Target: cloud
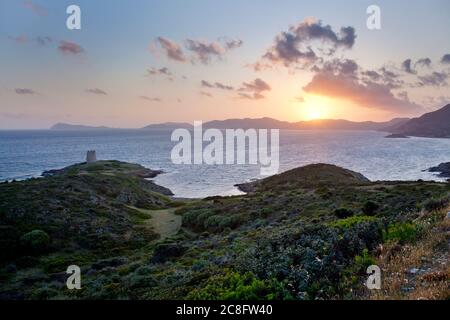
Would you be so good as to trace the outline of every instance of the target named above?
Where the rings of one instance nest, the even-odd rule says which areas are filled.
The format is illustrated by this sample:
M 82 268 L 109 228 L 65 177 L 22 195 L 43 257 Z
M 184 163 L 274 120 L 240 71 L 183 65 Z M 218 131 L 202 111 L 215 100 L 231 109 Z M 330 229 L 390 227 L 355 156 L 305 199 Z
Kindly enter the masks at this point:
M 28 42 L 28 40 L 27 36 L 23 35 L 19 35 L 21 36 L 8 36 L 8 39 L 15 42 L 19 44 L 23 44 Z
M 42 6 L 31 1 L 27 1 L 23 2 L 23 4 L 24 7 L 30 10 L 34 13 L 40 16 L 46 16 L 48 13 L 47 9 Z
M 402 64 L 401 66 L 403 71 L 410 74 L 416 74 L 416 72 L 412 67 L 412 60 L 410 59 L 406 59 Z
M 53 42 L 53 39 L 51 37 L 47 36 L 38 36 L 37 38 L 36 36 L 36 41 L 39 45 L 44 46 L 45 46 Z
M 244 82 L 241 87 L 242 88 L 239 88 L 240 93 L 238 93 L 239 97 L 247 99 L 257 100 L 265 98 L 265 97 L 262 93 L 265 91 L 270 91 L 271 89 L 270 85 L 261 79 L 259 78 L 258 78 L 251 82 Z
M 424 111 L 422 107 L 405 99 L 396 98 L 391 91 L 389 86 L 372 82 L 362 84 L 353 78 L 343 75 L 336 75 L 329 73 L 318 73 L 313 78 L 303 89 L 305 92 L 320 95 L 343 99 L 350 101 L 359 106 L 369 108 L 387 111 L 394 113 L 411 114 Z
M 99 95 L 106 95 L 108 94 L 104 91 L 100 89 L 96 88 L 92 88 L 90 89 L 86 89 L 86 92 L 89 93 Z
M 27 88 L 16 88 L 15 90 L 16 94 L 21 95 L 33 95 L 37 94 L 34 90 Z
M 427 67 L 429 68 L 431 65 L 431 59 L 429 58 L 424 58 L 417 60 L 417 61 L 414 65 L 414 66 Z
M 288 31 L 280 33 L 276 38 L 272 47 L 264 54 L 263 58 L 274 63 L 280 63 L 288 67 L 294 64 L 310 65 L 320 59 L 317 53 L 324 50 L 312 49 L 312 42 L 316 40 L 320 41 L 324 44 L 329 44 L 327 56 L 333 54 L 337 48 L 344 48 L 349 49 L 353 47 L 356 38 L 355 29 L 352 27 L 342 27 L 339 32 L 334 32 L 330 25 L 323 25 L 321 21 L 311 18 L 290 27 Z
M 441 63 L 446 64 L 450 64 L 450 54 L 445 54 L 441 59 Z
M 210 97 L 210 98 L 214 96 L 210 93 L 204 91 L 200 91 L 199 94 L 206 97 Z
M 144 96 L 139 96 L 139 98 L 145 100 L 155 102 L 160 102 L 163 101 L 159 98 Z
M 66 41 L 62 40 L 59 45 L 58 48 L 59 51 L 64 54 L 69 55 L 73 55 L 82 54 L 84 51 L 84 49 L 79 45 L 73 42 Z
M 181 47 L 179 44 L 169 39 L 162 37 L 158 37 L 156 40 L 159 44 L 165 53 L 168 59 L 169 59 L 180 62 L 186 62 L 187 60 Z
M 448 74 L 441 72 L 434 72 L 428 75 L 418 77 L 420 81 L 418 85 L 421 86 L 436 86 L 434 87 L 446 86 L 448 85 L 447 80 L 449 76 Z
M 158 69 L 151 67 L 153 68 L 147 69 L 147 74 L 150 75 L 164 75 L 169 76 L 169 77 L 173 75 L 173 74 L 167 67 L 163 67 Z
M 231 91 L 235 89 L 231 86 L 223 84 L 219 82 L 215 82 L 214 84 L 207 81 L 206 80 L 202 80 L 201 82 L 201 86 L 207 88 L 214 88 L 218 89 Z
M 186 39 L 186 48 L 194 54 L 194 59 L 199 61 L 204 64 L 207 64 L 211 62 L 213 58 L 221 59 L 226 50 L 217 42 L 209 42 L 202 40 L 198 40 Z
M 226 40 L 224 44 L 225 49 L 227 50 L 231 50 L 236 49 L 242 46 L 243 45 L 243 41 L 241 40 Z

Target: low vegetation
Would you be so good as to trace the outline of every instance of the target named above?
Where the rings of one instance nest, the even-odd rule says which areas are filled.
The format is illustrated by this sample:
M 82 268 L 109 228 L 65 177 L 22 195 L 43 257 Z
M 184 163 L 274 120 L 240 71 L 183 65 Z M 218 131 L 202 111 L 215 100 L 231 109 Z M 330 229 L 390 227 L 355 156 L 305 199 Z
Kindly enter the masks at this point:
M 0 298 L 7 299 L 280 299 L 346 299 L 379 298 L 364 287 L 367 265 L 378 264 L 387 270 L 394 270 L 396 265 L 409 265 L 410 261 L 393 262 L 402 250 L 417 250 L 435 252 L 443 240 L 436 230 L 443 230 L 442 217 L 450 191 L 450 184 L 431 182 L 370 182 L 360 174 L 334 166 L 321 164 L 303 167 L 260 181 L 242 185 L 249 193 L 243 196 L 215 197 L 180 203 L 169 198 L 170 191 L 144 179 L 141 166 L 112 161 L 96 163 L 94 167 L 80 164 L 41 179 L 0 184 L 0 248 L 2 252 L 0 264 Z M 80 265 L 82 273 L 82 290 L 66 289 L 66 267 L 72 264 Z M 395 296 L 395 281 L 389 278 L 389 289 L 382 291 L 388 296 Z M 162 226 L 152 220 L 171 213 Z M 180 224 L 182 228 L 172 228 L 166 223 L 173 221 Z M 428 297 L 441 297 L 445 295 L 441 292 Z M 385 260 L 387 249 L 391 260 Z

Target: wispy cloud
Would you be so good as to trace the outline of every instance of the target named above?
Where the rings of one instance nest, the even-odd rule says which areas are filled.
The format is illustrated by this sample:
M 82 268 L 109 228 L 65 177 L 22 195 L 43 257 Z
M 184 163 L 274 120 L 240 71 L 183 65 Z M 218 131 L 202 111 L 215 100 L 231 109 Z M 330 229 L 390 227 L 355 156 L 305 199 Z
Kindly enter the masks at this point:
M 14 91 L 17 93 L 15 94 L 22 95 L 34 95 L 38 93 L 32 89 L 26 88 L 16 88 Z
M 262 93 L 266 91 L 270 91 L 271 89 L 270 85 L 261 79 L 259 78 L 258 78 L 251 82 L 244 82 L 240 88 L 239 89 L 240 92 L 238 94 L 240 98 L 255 100 L 258 100 L 266 98 L 265 97 Z
M 225 49 L 217 42 L 210 42 L 203 40 L 198 40 L 186 39 L 186 48 L 194 54 L 194 61 L 199 61 L 204 64 L 210 63 L 214 58 L 221 59 L 225 53 Z
M 178 43 L 167 38 L 161 37 L 157 37 L 156 41 L 160 46 L 167 57 L 169 59 L 180 62 L 186 62 L 187 60 L 181 47 Z
M 89 93 L 97 95 L 107 95 L 107 93 L 105 91 L 98 88 L 91 88 L 84 90 L 88 93 Z
M 28 37 L 24 35 L 21 35 L 17 36 L 8 36 L 8 39 L 15 42 L 15 43 L 22 44 L 27 43 L 28 41 Z
M 226 85 L 222 83 L 219 82 L 211 83 L 205 80 L 203 80 L 202 79 L 201 84 L 202 87 L 219 89 L 224 90 L 231 91 L 235 89 L 232 86 Z
M 22 6 L 30 10 L 34 13 L 40 16 L 46 16 L 48 13 L 47 9 L 44 7 L 34 2 L 30 1 L 24 1 Z
M 199 94 L 206 97 L 210 97 L 209 98 L 213 97 L 213 95 L 211 93 L 203 91 L 200 91 Z
M 58 49 L 60 52 L 66 55 L 76 55 L 84 53 L 86 51 L 78 44 L 73 42 L 61 40 L 59 44 Z
M 140 99 L 153 102 L 160 102 L 163 101 L 159 98 L 154 97 L 150 97 L 142 95 L 143 96 L 139 96 Z

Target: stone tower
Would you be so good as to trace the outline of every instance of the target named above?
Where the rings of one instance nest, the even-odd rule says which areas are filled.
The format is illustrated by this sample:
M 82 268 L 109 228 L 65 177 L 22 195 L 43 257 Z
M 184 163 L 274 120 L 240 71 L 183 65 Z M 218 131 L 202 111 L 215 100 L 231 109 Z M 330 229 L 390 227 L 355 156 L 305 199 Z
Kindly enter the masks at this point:
M 89 164 L 97 161 L 96 156 L 96 151 L 94 150 L 90 150 L 88 151 L 87 152 L 86 159 L 86 163 Z

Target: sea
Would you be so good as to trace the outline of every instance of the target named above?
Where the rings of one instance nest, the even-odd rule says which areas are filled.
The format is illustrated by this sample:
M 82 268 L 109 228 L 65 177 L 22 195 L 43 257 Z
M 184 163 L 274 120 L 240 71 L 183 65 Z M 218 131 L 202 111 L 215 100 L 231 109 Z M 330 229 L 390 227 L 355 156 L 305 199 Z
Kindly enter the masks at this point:
M 165 172 L 153 179 L 156 183 L 171 189 L 175 196 L 186 198 L 197 198 L 218 195 L 235 195 L 241 193 L 234 185 L 261 178 L 260 165 L 198 165 L 174 164 L 171 159 L 171 150 L 178 143 L 171 141 L 171 130 L 100 130 L 66 131 L 44 130 L 0 131 L 0 181 L 11 180 L 21 180 L 40 176 L 44 170 L 60 168 L 85 161 L 86 150 L 96 150 L 98 160 L 117 160 L 136 163 L 152 169 L 160 169 Z M 279 172 L 314 163 L 326 163 L 338 165 L 358 172 L 371 180 L 426 180 L 445 181 L 425 169 L 450 161 L 450 139 L 419 138 L 397 139 L 385 138 L 386 133 L 373 131 L 299 130 L 280 130 Z

